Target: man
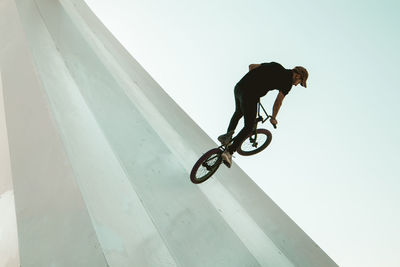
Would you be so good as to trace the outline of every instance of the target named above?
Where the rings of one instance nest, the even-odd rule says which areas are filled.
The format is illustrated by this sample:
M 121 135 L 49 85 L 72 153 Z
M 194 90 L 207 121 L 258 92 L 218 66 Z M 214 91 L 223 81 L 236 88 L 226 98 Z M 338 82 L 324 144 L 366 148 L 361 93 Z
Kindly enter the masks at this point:
M 274 103 L 272 117 L 270 121 L 275 127 L 278 123 L 276 118 L 283 100 L 291 89 L 292 85 L 296 86 L 300 84 L 305 88 L 308 76 L 308 72 L 304 67 L 298 66 L 290 70 L 275 62 L 270 63 L 254 64 L 249 65 L 249 71 L 237 84 L 234 89 L 235 103 L 235 111 L 232 117 L 226 134 L 219 136 L 218 139 L 222 144 L 228 144 L 232 138 L 235 129 L 241 117 L 244 117 L 244 127 L 237 135 L 234 141 L 222 155 L 224 163 L 230 168 L 232 163 L 232 155 L 246 138 L 251 134 L 256 119 L 257 111 L 257 104 L 262 96 L 266 95 L 268 91 L 276 89 L 280 91 Z

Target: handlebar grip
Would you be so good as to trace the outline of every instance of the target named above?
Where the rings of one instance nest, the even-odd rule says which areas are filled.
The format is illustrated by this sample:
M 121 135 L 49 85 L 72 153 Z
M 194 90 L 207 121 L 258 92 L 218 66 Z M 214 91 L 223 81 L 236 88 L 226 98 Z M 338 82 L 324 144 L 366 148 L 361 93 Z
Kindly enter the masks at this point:
M 270 122 L 276 130 L 277 126 L 274 124 L 271 123 L 273 122 Z M 272 118 L 270 115 L 269 118 Z

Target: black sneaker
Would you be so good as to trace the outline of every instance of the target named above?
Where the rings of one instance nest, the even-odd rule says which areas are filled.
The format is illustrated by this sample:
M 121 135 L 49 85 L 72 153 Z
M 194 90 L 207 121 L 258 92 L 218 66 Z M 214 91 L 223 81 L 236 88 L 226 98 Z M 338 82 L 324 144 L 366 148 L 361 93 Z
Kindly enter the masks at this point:
M 232 163 L 232 156 L 228 151 L 224 151 L 221 155 L 222 159 L 223 159 L 223 163 L 229 168 L 231 167 Z
M 220 141 L 222 145 L 227 145 L 232 139 L 232 138 L 234 131 L 231 131 L 227 133 L 219 136 L 218 139 L 218 141 Z

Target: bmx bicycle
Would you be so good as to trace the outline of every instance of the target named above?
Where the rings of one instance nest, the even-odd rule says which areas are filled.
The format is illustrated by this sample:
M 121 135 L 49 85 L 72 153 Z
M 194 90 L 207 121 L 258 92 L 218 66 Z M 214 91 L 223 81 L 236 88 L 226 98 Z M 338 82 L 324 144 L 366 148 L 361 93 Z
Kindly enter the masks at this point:
M 253 155 L 260 152 L 266 148 L 270 143 L 272 139 L 272 135 L 270 131 L 266 129 L 261 128 L 257 128 L 259 122 L 263 123 L 272 117 L 266 112 L 264 108 L 260 102 L 258 102 L 257 107 L 257 111 L 258 115 L 255 122 L 253 130 L 250 134 L 240 145 L 237 150 L 238 154 L 244 156 L 248 156 Z M 217 170 L 223 161 L 221 156 L 224 151 L 232 144 L 236 137 L 227 144 L 222 144 L 221 146 L 212 149 L 203 154 L 194 165 L 191 171 L 190 176 L 191 181 L 196 184 L 202 183 L 212 176 Z M 260 107 L 267 117 L 264 119 L 260 112 Z M 276 125 L 273 126 L 276 128 Z

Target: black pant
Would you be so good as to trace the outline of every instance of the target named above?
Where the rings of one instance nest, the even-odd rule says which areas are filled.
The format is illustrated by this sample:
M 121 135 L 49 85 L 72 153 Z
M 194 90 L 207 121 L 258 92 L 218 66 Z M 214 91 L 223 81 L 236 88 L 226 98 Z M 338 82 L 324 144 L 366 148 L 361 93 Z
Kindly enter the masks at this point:
M 235 102 L 235 111 L 230 121 L 228 128 L 228 132 L 235 130 L 240 119 L 244 116 L 244 126 L 242 130 L 237 134 L 236 138 L 231 146 L 229 146 L 228 151 L 232 154 L 236 151 L 239 146 L 251 133 L 253 129 L 256 118 L 257 112 L 257 104 L 259 101 L 259 97 L 252 95 L 250 90 L 247 90 L 238 86 L 236 86 L 234 90 Z

